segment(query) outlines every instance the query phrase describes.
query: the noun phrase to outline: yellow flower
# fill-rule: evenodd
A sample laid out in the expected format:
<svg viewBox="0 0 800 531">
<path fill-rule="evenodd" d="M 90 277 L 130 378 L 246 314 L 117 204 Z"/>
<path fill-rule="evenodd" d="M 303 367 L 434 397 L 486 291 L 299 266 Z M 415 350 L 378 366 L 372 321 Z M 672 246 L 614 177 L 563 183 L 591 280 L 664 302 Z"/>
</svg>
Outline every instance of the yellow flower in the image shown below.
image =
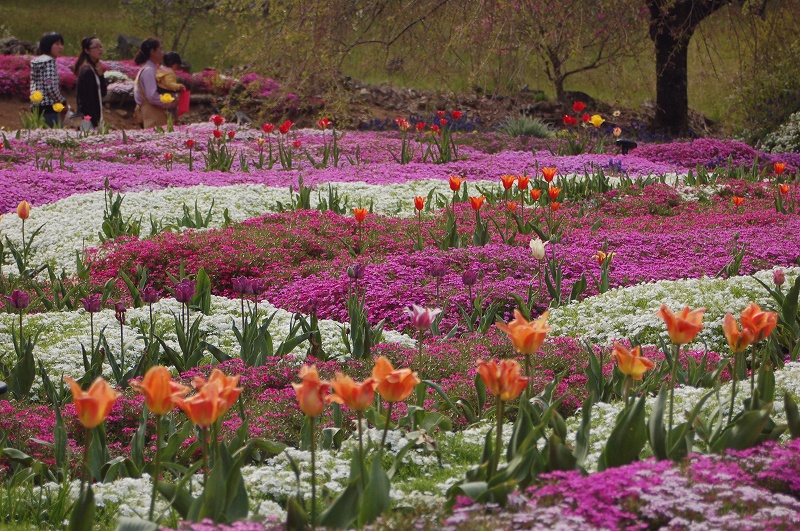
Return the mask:
<svg viewBox="0 0 800 531">
<path fill-rule="evenodd" d="M 598 127 L 603 124 L 605 120 L 598 114 L 596 114 L 591 116 L 589 123 L 590 123 L 596 127 Z"/>
<path fill-rule="evenodd" d="M 175 100 L 173 96 L 169 93 L 163 93 L 165 94 L 161 94 L 160 99 L 162 103 L 167 104 L 171 103 Z"/>
<path fill-rule="evenodd" d="M 54 111 L 57 113 L 61 113 L 64 109 L 65 107 L 62 103 L 58 102 L 60 103 L 56 103 L 52 106 Z"/>
<path fill-rule="evenodd" d="M 33 103 L 40 103 L 43 99 L 43 94 L 39 91 L 38 90 L 33 92 L 30 96 L 30 101 Z"/>
</svg>

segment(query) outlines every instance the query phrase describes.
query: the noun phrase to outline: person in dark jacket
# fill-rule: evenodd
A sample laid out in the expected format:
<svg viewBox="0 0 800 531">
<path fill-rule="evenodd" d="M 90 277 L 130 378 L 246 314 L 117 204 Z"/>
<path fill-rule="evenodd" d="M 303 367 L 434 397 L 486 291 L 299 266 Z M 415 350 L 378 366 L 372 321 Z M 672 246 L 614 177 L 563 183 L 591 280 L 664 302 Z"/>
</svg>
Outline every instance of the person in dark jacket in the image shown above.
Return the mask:
<svg viewBox="0 0 800 531">
<path fill-rule="evenodd" d="M 74 72 L 77 77 L 77 116 L 84 119 L 88 116 L 92 126 L 96 128 L 103 118 L 103 109 L 102 100 L 107 91 L 107 82 L 104 76 L 105 68 L 101 61 L 104 49 L 99 39 L 94 36 L 88 36 L 81 41 L 81 52 L 74 67 Z"/>
</svg>

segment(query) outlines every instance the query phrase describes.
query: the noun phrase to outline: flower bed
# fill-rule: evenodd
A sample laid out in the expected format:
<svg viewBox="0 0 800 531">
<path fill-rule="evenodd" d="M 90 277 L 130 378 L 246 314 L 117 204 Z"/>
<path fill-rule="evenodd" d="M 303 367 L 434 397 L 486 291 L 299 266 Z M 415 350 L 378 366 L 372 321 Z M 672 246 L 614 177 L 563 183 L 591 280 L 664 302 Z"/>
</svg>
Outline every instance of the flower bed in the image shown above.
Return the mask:
<svg viewBox="0 0 800 531">
<path fill-rule="evenodd" d="M 435 165 L 421 148 L 439 146 L 437 133 L 413 134 L 414 154 L 404 165 L 395 160 L 408 139 L 402 135 L 346 132 L 337 138 L 338 162 L 333 164 L 330 130 L 270 131 L 202 123 L 164 132 L 78 136 L 66 131 L 9 133 L 0 156 L 4 212 L 25 198 L 34 204 L 0 220 L 6 257 L 2 280 L 9 313 L 0 316 L 0 339 L 11 348 L 24 329 L 39 371 L 22 399 L 1 402 L 6 444 L 29 455 L 44 496 L 86 503 L 79 479 L 87 414 L 74 406 L 46 407 L 54 395 L 69 403 L 67 391 L 49 383 L 100 375 L 121 388 L 105 419 L 103 446 L 106 480 L 93 486 L 103 528 L 116 526 L 118 516 L 146 515 L 158 447 L 171 452 L 173 464 L 158 482 L 192 478 L 190 496 L 197 496 L 226 462 L 222 450 L 254 437 L 257 450 L 227 476 L 241 482 L 248 502 L 215 520 L 254 520 L 253 529 L 269 528 L 301 514 L 292 503 L 305 499 L 307 517 L 312 469 L 321 512 L 336 495 L 354 496 L 351 506 L 361 506 L 368 492 L 383 492 L 379 505 L 411 506 L 427 517 L 410 525 L 398 513 L 384 514 L 382 524 L 479 528 L 489 524 L 510 527 L 789 527 L 798 514 L 795 443 L 773 428 L 793 421 L 798 364 L 791 361 L 791 325 L 775 318 L 773 337 L 745 352 L 747 363 L 733 368 L 723 318 L 755 302 L 769 311 L 789 312 L 791 305 L 775 303 L 797 282 L 800 243 L 782 236 L 799 232 L 791 165 L 688 173 L 692 167 L 785 160 L 733 142 L 697 141 L 693 144 L 641 145 L 634 155 L 558 155 L 542 152 L 497 150 L 497 138 L 471 137 L 454 158 Z M 682 384 L 670 392 L 669 424 L 692 415 L 693 448 L 713 455 L 661 459 L 656 441 L 636 449 L 637 463 L 608 467 L 609 447 L 625 414 L 655 417 L 674 381 Z M 159 418 L 142 414 L 143 398 L 122 385 L 147 357 L 170 366 L 175 386 L 199 385 L 196 394 L 173 407 Z M 513 481 L 522 491 L 478 495 L 465 479 L 501 477 L 516 460 L 484 460 L 495 451 L 522 452 L 525 419 L 547 419 L 534 446 L 547 464 L 529 479 L 523 470 Z M 344 374 L 369 386 L 377 356 L 425 380 L 398 401 L 359 409 Z M 782 441 L 728 454 L 705 426 L 752 419 L 765 414 L 770 421 L 756 430 Z M 655 315 L 662 303 L 673 309 L 706 307 L 702 326 L 679 351 L 661 345 L 665 323 Z M 208 424 L 187 404 L 209 394 L 216 369 L 238 377 L 219 384 L 231 413 Z M 530 401 L 509 406 L 491 396 L 513 380 L 517 395 L 526 385 L 513 370 L 494 380 L 480 360 L 499 359 L 503 370 L 530 365 Z M 315 403 L 301 386 L 325 386 L 332 380 L 345 407 L 309 414 Z M 617 366 L 621 350 L 640 343 L 649 373 L 635 382 Z M 197 530 L 164 497 L 156 496 L 161 525 Z M 503 334 L 492 323 L 510 320 L 517 305 L 530 313 L 531 323 L 521 317 Z M 1 463 L 6 478 L 20 472 L 21 458 L 12 452 Z M 369 472 L 370 489 L 352 485 L 351 467 Z M 500 184 L 507 174 L 531 176 L 529 187 L 520 193 L 521 180 Z M 541 339 L 529 353 L 517 326 Z M 548 241 L 542 257 L 529 244 L 538 233 Z M 3 378 L 9 379 L 16 352 L 6 349 Z M 168 445 L 156 445 L 156 426 L 176 439 Z M 46 469 L 67 471 L 73 483 L 59 483 Z M 278 346 L 298 335 L 306 337 L 286 352 Z M 544 167 L 558 167 L 554 181 L 544 182 Z M 478 504 L 466 503 L 456 492 L 472 492 Z M 740 389 L 728 412 L 735 373 Z M 467 179 L 454 190 L 453 174 Z M 455 501 L 452 514 L 441 507 Z"/>
</svg>

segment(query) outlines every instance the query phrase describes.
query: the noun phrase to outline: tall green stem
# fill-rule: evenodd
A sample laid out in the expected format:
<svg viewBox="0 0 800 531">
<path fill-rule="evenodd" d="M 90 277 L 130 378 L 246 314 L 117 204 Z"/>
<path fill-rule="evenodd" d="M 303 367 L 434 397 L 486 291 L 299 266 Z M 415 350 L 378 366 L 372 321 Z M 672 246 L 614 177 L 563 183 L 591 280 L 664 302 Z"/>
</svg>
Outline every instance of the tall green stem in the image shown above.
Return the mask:
<svg viewBox="0 0 800 531">
<path fill-rule="evenodd" d="M 494 452 L 494 457 L 489 476 L 489 480 L 496 473 L 499 463 L 501 453 L 502 441 L 502 428 L 504 409 L 504 402 L 498 398 L 497 409 L 496 441 Z"/>
<path fill-rule="evenodd" d="M 732 416 L 735 402 L 736 391 L 736 387 L 738 376 L 738 353 L 734 352 L 733 355 L 732 376 L 731 381 L 731 395 L 729 407 L 728 420 L 729 424 L 732 420 Z"/>
<path fill-rule="evenodd" d="M 157 484 L 159 479 L 161 463 L 162 424 L 162 416 L 157 414 L 155 419 L 156 423 L 156 441 L 155 468 L 153 474 L 153 484 L 151 496 L 151 500 L 148 519 L 152 522 L 154 515 L 154 509 L 157 490 Z"/>
<path fill-rule="evenodd" d="M 750 384 L 751 408 L 752 410 L 755 386 L 755 382 L 756 352 L 756 345 L 755 343 L 751 345 L 752 352 L 750 372 Z"/>
<path fill-rule="evenodd" d="M 525 369 L 526 376 L 528 380 L 526 391 L 526 396 L 529 397 L 532 392 L 533 379 L 532 374 L 532 366 L 530 357 L 529 353 L 524 355 Z"/>
<path fill-rule="evenodd" d="M 674 390 L 676 383 L 676 379 L 680 346 L 681 345 L 673 345 L 673 354 L 672 365 L 670 375 L 670 384 L 669 407 L 668 429 L 667 436 L 667 440 L 669 443 L 669 438 L 673 428 L 673 417 L 674 395 Z"/>
<path fill-rule="evenodd" d="M 623 400 L 626 408 L 629 404 L 629 398 L 631 385 L 632 383 L 632 379 L 630 375 L 626 375 L 625 379 Z"/>
<path fill-rule="evenodd" d="M 417 365 L 422 372 L 423 366 L 423 340 L 424 330 L 419 330 L 418 347 L 418 358 Z"/>
<path fill-rule="evenodd" d="M 206 488 L 208 483 L 209 461 L 209 447 L 208 442 L 207 431 L 204 427 L 199 427 L 203 457 L 203 467 L 204 489 Z"/>
<path fill-rule="evenodd" d="M 93 315 L 93 312 L 90 312 L 90 333 L 91 341 L 90 348 L 92 355 L 92 359 L 94 356 L 95 347 L 94 338 Z"/>
<path fill-rule="evenodd" d="M 81 492 L 83 494 L 84 486 L 90 482 L 91 478 L 89 468 L 89 462 L 90 450 L 93 437 L 93 432 L 91 428 L 87 428 L 85 432 L 86 441 L 85 442 L 85 450 L 83 458 L 83 466 L 81 488 Z"/>
<path fill-rule="evenodd" d="M 393 402 L 389 402 L 386 411 L 386 418 L 380 446 L 380 451 L 383 451 L 388 431 L 391 421 L 391 415 L 393 404 Z"/>
<path fill-rule="evenodd" d="M 363 432 L 362 421 L 363 415 L 362 411 L 357 411 L 358 434 L 359 440 L 359 456 L 360 472 L 361 478 L 362 486 L 366 491 L 366 476 L 364 456 L 363 445 Z"/>
<path fill-rule="evenodd" d="M 311 525 L 313 530 L 316 525 L 316 460 L 315 456 L 316 450 L 315 421 L 315 417 L 310 417 L 311 447 Z"/>
</svg>

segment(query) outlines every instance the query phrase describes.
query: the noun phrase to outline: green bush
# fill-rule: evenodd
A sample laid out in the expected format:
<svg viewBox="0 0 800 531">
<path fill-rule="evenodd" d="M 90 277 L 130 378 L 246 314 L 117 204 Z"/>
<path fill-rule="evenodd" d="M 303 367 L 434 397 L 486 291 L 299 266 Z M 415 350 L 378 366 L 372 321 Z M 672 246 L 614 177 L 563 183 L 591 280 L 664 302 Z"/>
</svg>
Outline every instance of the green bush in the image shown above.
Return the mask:
<svg viewBox="0 0 800 531">
<path fill-rule="evenodd" d="M 537 118 L 525 116 L 519 116 L 517 117 L 509 117 L 503 123 L 498 126 L 498 131 L 503 134 L 513 137 L 525 136 L 529 136 L 548 139 L 553 137 L 553 132 L 548 124 Z"/>
</svg>

